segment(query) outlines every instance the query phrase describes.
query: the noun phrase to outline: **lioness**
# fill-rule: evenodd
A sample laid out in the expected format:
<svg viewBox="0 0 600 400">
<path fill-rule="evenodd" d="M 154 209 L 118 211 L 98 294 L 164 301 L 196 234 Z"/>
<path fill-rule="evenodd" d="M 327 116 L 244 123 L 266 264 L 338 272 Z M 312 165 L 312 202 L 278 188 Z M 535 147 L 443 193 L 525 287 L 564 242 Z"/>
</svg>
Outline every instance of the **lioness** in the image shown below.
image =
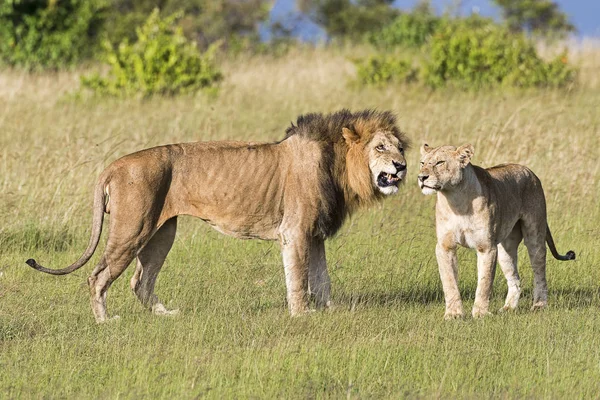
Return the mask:
<svg viewBox="0 0 600 400">
<path fill-rule="evenodd" d="M 131 280 L 131 288 L 146 307 L 159 315 L 170 313 L 154 294 L 155 280 L 174 241 L 178 215 L 192 215 L 200 218 L 225 234 L 246 239 L 279 240 L 282 250 L 289 310 L 292 316 L 307 311 L 307 294 L 314 296 L 317 308 L 329 307 L 330 281 L 326 265 L 324 240 L 338 231 L 346 217 L 358 208 L 395 193 L 406 174 L 404 151 L 408 144 L 407 138 L 397 127 L 393 113 L 368 110 L 354 113 L 343 110 L 329 115 L 309 114 L 302 116 L 286 130 L 285 140 L 273 143 L 219 142 L 202 142 L 166 145 L 137 152 L 120 158 L 107 167 L 98 180 L 94 196 L 92 232 L 88 248 L 78 261 L 65 269 L 53 270 L 40 266 L 32 258 L 26 263 L 37 270 L 56 275 L 68 274 L 83 266 L 91 257 L 99 243 L 104 213 L 110 214 L 110 229 L 104 254 L 88 279 L 92 309 L 97 322 L 106 321 L 106 291 L 136 257 L 138 266 Z"/>
<path fill-rule="evenodd" d="M 533 310 L 547 306 L 546 259 L 546 241 L 554 258 L 561 260 L 575 260 L 575 252 L 569 251 L 564 257 L 558 254 L 547 223 L 545 198 L 540 180 L 529 168 L 516 164 L 505 164 L 486 169 L 470 164 L 475 149 L 469 144 L 457 148 L 450 146 L 432 148 L 425 144 L 421 149 L 421 158 L 418 184 L 425 195 L 437 193 L 436 214 L 436 224 L 437 240 L 436 253 L 446 304 L 445 319 L 463 317 L 463 308 L 457 284 L 457 265 L 456 248 L 458 244 L 477 250 L 478 283 L 472 313 L 473 317 L 481 317 L 488 314 L 489 302 L 497 259 L 507 280 L 508 290 L 505 304 L 500 311 L 514 310 L 517 306 L 521 290 L 517 266 L 517 250 L 522 239 L 526 244 L 534 273 Z"/>
</svg>

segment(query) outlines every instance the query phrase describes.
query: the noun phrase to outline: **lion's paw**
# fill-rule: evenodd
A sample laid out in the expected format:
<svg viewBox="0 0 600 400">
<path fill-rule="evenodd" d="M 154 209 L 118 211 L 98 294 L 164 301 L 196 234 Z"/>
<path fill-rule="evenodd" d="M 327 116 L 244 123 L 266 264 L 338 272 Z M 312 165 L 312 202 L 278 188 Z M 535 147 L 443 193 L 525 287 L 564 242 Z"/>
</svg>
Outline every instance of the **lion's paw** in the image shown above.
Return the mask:
<svg viewBox="0 0 600 400">
<path fill-rule="evenodd" d="M 533 304 L 532 308 L 531 306 L 531 311 L 539 311 L 544 309 L 547 308 L 547 302 L 545 301 L 541 301 Z"/>
<path fill-rule="evenodd" d="M 155 315 L 166 316 L 174 316 L 180 313 L 178 309 L 169 310 L 161 303 L 157 303 L 152 307 L 152 311 Z"/>
<path fill-rule="evenodd" d="M 95 321 L 99 324 L 111 323 L 116 322 L 120 320 L 120 316 L 116 315 L 113 315 L 115 316 Z"/>
</svg>

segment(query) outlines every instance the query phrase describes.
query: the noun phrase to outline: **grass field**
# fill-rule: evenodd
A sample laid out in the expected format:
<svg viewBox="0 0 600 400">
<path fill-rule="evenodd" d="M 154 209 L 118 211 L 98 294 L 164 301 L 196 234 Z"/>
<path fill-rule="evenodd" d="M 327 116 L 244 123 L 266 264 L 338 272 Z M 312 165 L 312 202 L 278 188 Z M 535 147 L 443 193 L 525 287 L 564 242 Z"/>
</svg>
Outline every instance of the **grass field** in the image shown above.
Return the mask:
<svg viewBox="0 0 600 400">
<path fill-rule="evenodd" d="M 580 88 L 569 91 L 527 91 L 464 93 L 399 86 L 379 90 L 350 88 L 346 83 L 354 71 L 344 52 L 306 51 L 275 60 L 258 58 L 227 64 L 224 84 L 218 96 L 124 101 L 89 99 L 75 100 L 68 94 L 78 87 L 77 73 L 32 76 L 12 71 L 0 72 L 0 384 L 0 398 L 461 398 L 598 398 L 600 391 L 600 186 L 600 51 L 592 48 L 575 56 L 582 68 Z M 222 139 L 279 140 L 290 121 L 306 111 L 334 111 L 342 107 L 392 109 L 416 146 L 408 152 L 409 176 L 398 195 L 354 216 L 327 246 L 334 310 L 291 319 L 286 311 L 283 269 L 277 243 L 228 239 L 197 219 L 180 218 L 178 237 L 158 280 L 157 292 L 167 305 L 182 310 L 175 318 L 159 318 L 144 311 L 129 288 L 132 267 L 109 290 L 108 312 L 122 316 L 117 323 L 96 325 L 90 309 L 86 279 L 103 248 L 103 244 L 88 265 L 67 277 L 53 277 L 33 271 L 23 262 L 32 256 L 48 267 L 64 267 L 78 258 L 89 240 L 93 183 L 101 170 L 117 157 L 150 146 L 173 142 Z M 532 272 L 523 247 L 520 255 L 523 295 L 518 312 L 479 320 L 443 321 L 444 303 L 434 253 L 434 198 L 421 195 L 416 184 L 420 143 L 426 141 L 431 145 L 472 143 L 475 147 L 474 164 L 489 166 L 504 162 L 525 163 L 539 175 L 545 188 L 550 222 L 559 251 L 576 250 L 576 262 L 560 262 L 548 257 L 549 309 L 531 313 Z M 475 255 L 467 250 L 459 252 L 460 285 L 467 310 L 472 305 L 476 283 Z M 493 310 L 502 307 L 507 286 L 498 268 L 492 303 Z"/>
</svg>

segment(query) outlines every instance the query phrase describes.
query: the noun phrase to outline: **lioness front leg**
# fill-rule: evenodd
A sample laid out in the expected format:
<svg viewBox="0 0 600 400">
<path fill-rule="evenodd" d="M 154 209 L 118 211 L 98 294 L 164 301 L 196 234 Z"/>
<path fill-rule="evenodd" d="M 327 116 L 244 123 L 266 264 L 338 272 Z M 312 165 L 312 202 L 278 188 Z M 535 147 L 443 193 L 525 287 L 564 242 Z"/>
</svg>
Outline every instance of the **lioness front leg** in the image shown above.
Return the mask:
<svg viewBox="0 0 600 400">
<path fill-rule="evenodd" d="M 477 251 L 477 262 L 478 280 L 473 309 L 472 314 L 474 318 L 479 318 L 491 314 L 489 311 L 489 302 L 491 294 L 497 257 L 497 246 L 490 246 L 488 249 L 482 249 Z"/>
<path fill-rule="evenodd" d="M 436 254 L 439 270 L 444 292 L 446 308 L 444 318 L 447 319 L 454 319 L 464 317 L 464 313 L 457 281 L 457 264 L 456 247 L 448 247 L 442 244 L 438 243 L 436 247 Z"/>
<path fill-rule="evenodd" d="M 307 301 L 308 285 L 308 274 L 310 254 L 310 239 L 304 237 L 304 235 L 297 235 L 281 234 L 280 237 L 285 275 L 288 305 L 291 316 L 296 316 L 304 313 L 308 311 Z"/>
<path fill-rule="evenodd" d="M 330 286 L 331 288 L 330 278 L 327 269 L 325 249 L 324 240 L 319 238 L 313 238 L 310 249 L 309 278 L 309 290 L 311 297 L 313 297 L 317 309 L 328 308 L 331 306 L 330 297 Z"/>
</svg>

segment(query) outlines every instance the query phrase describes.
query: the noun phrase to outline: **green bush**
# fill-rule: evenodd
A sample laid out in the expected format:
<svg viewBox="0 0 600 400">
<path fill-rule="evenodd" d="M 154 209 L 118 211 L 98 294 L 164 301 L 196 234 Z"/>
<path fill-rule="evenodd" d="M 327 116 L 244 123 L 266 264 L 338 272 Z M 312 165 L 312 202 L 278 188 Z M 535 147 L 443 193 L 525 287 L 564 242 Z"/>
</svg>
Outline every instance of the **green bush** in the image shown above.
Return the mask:
<svg viewBox="0 0 600 400">
<path fill-rule="evenodd" d="M 95 49 L 97 34 L 103 19 L 103 11 L 106 4 L 104 0 L 2 0 L 0 4 L 0 62 L 6 65 L 23 67 L 27 69 L 56 69 L 73 65 L 88 57 L 92 56 Z"/>
<path fill-rule="evenodd" d="M 365 85 L 370 85 L 381 86 L 390 83 L 408 83 L 416 80 L 418 70 L 414 68 L 409 62 L 390 56 L 372 56 L 364 60 L 358 60 L 354 61 L 357 68 L 358 83 Z"/>
<path fill-rule="evenodd" d="M 413 12 L 400 15 L 391 23 L 382 28 L 380 31 L 368 34 L 367 39 L 369 42 L 377 47 L 385 48 L 402 47 L 410 47 L 417 48 L 423 45 L 427 40 L 436 30 L 440 22 L 440 18 L 430 13 L 418 12 Z"/>
<path fill-rule="evenodd" d="M 575 76 L 575 70 L 566 63 L 566 58 L 564 54 L 549 63 L 538 56 L 534 44 L 523 35 L 512 33 L 504 27 L 491 23 L 483 23 L 477 26 L 456 21 L 440 27 L 430 41 L 427 61 L 424 70 L 424 78 L 426 83 L 434 87 L 439 87 L 450 83 L 467 88 L 477 88 L 501 85 L 524 87 L 560 87 L 571 83 Z"/>
<path fill-rule="evenodd" d="M 141 95 L 148 96 L 157 94 L 166 95 L 195 92 L 200 89 L 213 86 L 222 79 L 222 75 L 213 62 L 216 45 L 210 47 L 204 54 L 200 54 L 195 44 L 186 39 L 176 21 L 181 15 L 175 14 L 161 20 L 158 9 L 155 9 L 144 24 L 136 30 L 138 40 L 132 44 L 126 39 L 115 49 L 107 39 L 102 43 L 106 53 L 103 57 L 109 65 L 110 69 L 107 77 L 103 77 L 98 74 L 82 78 L 82 85 L 98 93 L 119 96 Z"/>
</svg>

